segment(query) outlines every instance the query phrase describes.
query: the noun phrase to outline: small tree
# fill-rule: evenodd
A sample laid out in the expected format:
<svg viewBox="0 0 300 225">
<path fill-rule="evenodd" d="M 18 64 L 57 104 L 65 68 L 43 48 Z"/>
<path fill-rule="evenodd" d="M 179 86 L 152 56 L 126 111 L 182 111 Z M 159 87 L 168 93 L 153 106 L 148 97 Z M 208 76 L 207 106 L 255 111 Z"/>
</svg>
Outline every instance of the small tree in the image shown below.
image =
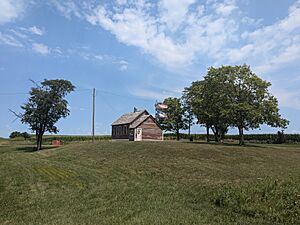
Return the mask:
<svg viewBox="0 0 300 225">
<path fill-rule="evenodd" d="M 165 115 L 166 113 L 166 118 L 164 119 L 159 119 L 159 122 L 164 130 L 168 131 L 175 132 L 177 140 L 179 140 L 180 136 L 180 130 L 183 129 L 187 129 L 187 122 L 184 117 L 184 110 L 182 106 L 181 102 L 179 98 L 174 98 L 170 97 L 165 99 L 163 103 L 169 106 L 168 107 L 168 108 L 164 110 Z"/>
<path fill-rule="evenodd" d="M 22 136 L 21 135 L 21 133 L 17 131 L 15 131 L 11 133 L 9 137 L 11 139 L 18 137 Z"/>
<path fill-rule="evenodd" d="M 66 95 L 74 90 L 75 88 L 70 81 L 64 80 L 44 80 L 40 85 L 36 84 L 36 87 L 31 88 L 30 95 L 28 102 L 21 107 L 24 112 L 18 115 L 20 118 L 22 123 L 28 124 L 33 132 L 35 132 L 36 138 L 36 144 L 37 150 L 42 150 L 42 139 L 45 132 L 56 133 L 59 131 L 55 125 L 57 121 L 61 118 L 65 118 L 69 115 L 68 104 L 67 100 L 65 100 Z"/>
<path fill-rule="evenodd" d="M 26 133 L 28 132 L 25 132 L 21 133 L 21 135 L 25 140 L 30 139 L 30 134 Z"/>
</svg>

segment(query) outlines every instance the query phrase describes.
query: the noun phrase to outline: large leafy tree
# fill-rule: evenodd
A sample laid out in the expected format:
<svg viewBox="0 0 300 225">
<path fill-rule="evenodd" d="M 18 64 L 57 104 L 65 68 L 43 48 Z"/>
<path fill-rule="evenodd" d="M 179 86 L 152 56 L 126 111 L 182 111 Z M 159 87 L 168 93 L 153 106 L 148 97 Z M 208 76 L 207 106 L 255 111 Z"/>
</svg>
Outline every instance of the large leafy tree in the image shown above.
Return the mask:
<svg viewBox="0 0 300 225">
<path fill-rule="evenodd" d="M 185 89 L 184 93 L 189 96 L 191 100 L 192 110 L 195 115 L 197 119 L 199 124 L 206 126 L 207 132 L 207 139 L 209 142 L 209 131 L 210 129 L 214 132 L 215 141 L 219 142 L 222 140 L 230 125 L 229 120 L 230 115 L 229 114 L 227 105 L 229 104 L 229 99 L 224 86 L 225 81 L 223 76 L 221 76 L 215 68 L 210 68 L 207 75 L 204 78 L 204 80 L 193 82 L 191 86 Z"/>
<path fill-rule="evenodd" d="M 66 80 L 58 80 L 45 80 L 31 89 L 29 99 L 27 103 L 21 106 L 23 113 L 17 115 L 21 118 L 21 122 L 29 125 L 30 129 L 35 132 L 36 138 L 36 144 L 37 150 L 42 149 L 42 139 L 45 132 L 53 133 L 57 133 L 59 130 L 55 125 L 57 121 L 61 118 L 66 118 L 69 114 L 68 103 L 65 98 L 68 93 L 72 92 L 75 88 L 71 82 Z"/>
<path fill-rule="evenodd" d="M 227 131 L 229 127 L 238 127 L 240 138 L 240 144 L 244 145 L 244 130 L 259 128 L 263 123 L 273 127 L 285 128 L 289 122 L 281 117 L 278 106 L 278 101 L 268 90 L 271 84 L 263 80 L 251 71 L 250 67 L 245 64 L 240 66 L 224 66 L 217 68 L 210 67 L 208 72 L 202 81 L 193 82 L 191 86 L 184 90 L 191 100 L 192 110 L 198 119 L 198 123 L 202 124 L 213 131 L 216 141 L 220 141 Z"/>
<path fill-rule="evenodd" d="M 244 130 L 259 128 L 261 124 L 266 124 L 273 127 L 285 128 L 290 122 L 282 118 L 279 112 L 278 104 L 278 100 L 270 93 L 268 89 L 271 85 L 271 83 L 263 80 L 257 76 L 254 72 L 252 72 L 249 66 L 245 65 L 230 67 L 228 66 L 219 68 L 220 72 L 226 69 L 231 72 L 223 75 L 227 80 L 226 84 L 230 98 L 230 105 L 228 105 L 231 118 L 230 120 L 231 126 L 238 128 L 240 139 L 240 145 L 244 145 Z"/>
<path fill-rule="evenodd" d="M 209 117 L 204 111 L 204 109 L 205 111 L 203 99 L 204 101 L 204 95 L 203 91 L 204 87 L 204 82 L 202 81 L 194 81 L 190 87 L 186 87 L 183 92 L 183 98 L 185 102 L 188 102 L 189 109 L 197 119 L 197 123 L 206 127 L 207 133 L 207 140 L 209 143 L 209 130 L 211 126 L 211 121 Z"/>
<path fill-rule="evenodd" d="M 162 119 L 159 119 L 159 122 L 164 130 L 169 131 L 176 133 L 177 140 L 179 140 L 180 136 L 180 130 L 183 129 L 187 129 L 187 122 L 184 116 L 184 109 L 181 102 L 179 98 L 175 98 L 169 97 L 164 100 L 163 103 L 169 107 L 163 111 L 165 113 L 166 117 Z"/>
</svg>

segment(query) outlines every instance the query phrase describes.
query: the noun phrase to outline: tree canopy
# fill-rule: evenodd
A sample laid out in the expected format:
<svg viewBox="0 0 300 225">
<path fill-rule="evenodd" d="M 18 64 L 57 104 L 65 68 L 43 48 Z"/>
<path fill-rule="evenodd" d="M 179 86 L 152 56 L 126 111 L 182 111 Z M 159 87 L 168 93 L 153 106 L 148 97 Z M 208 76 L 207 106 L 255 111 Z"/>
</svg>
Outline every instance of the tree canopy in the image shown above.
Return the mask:
<svg viewBox="0 0 300 225">
<path fill-rule="evenodd" d="M 158 121 L 164 130 L 168 131 L 175 132 L 177 137 L 177 140 L 179 140 L 180 130 L 183 129 L 187 129 L 187 122 L 184 116 L 184 110 L 180 99 L 178 98 L 173 98 L 169 97 L 164 100 L 163 103 L 169 107 L 163 111 L 165 112 L 166 118 L 160 119 Z"/>
<path fill-rule="evenodd" d="M 252 72 L 249 66 L 245 65 L 239 66 L 224 66 L 217 68 L 211 67 L 203 80 L 193 82 L 190 87 L 185 88 L 184 92 L 184 96 L 188 96 L 191 103 L 191 108 L 199 123 L 211 129 L 215 136 L 216 141 L 220 141 L 227 131 L 229 127 L 238 127 L 240 138 L 240 145 L 244 144 L 244 130 L 259 128 L 262 123 L 274 127 L 286 128 L 289 122 L 281 117 L 278 106 L 278 101 L 269 91 L 270 83 L 259 78 L 256 74 Z"/>
<path fill-rule="evenodd" d="M 30 129 L 36 134 L 36 141 L 37 150 L 40 150 L 42 147 L 42 138 L 45 132 L 53 133 L 57 133 L 59 130 L 55 125 L 57 121 L 61 118 L 66 118 L 69 114 L 68 103 L 65 98 L 68 93 L 72 92 L 75 88 L 71 82 L 66 80 L 58 80 L 45 80 L 31 89 L 29 99 L 27 103 L 21 106 L 23 112 L 18 116 L 21 118 L 21 122 L 29 125 Z"/>
</svg>

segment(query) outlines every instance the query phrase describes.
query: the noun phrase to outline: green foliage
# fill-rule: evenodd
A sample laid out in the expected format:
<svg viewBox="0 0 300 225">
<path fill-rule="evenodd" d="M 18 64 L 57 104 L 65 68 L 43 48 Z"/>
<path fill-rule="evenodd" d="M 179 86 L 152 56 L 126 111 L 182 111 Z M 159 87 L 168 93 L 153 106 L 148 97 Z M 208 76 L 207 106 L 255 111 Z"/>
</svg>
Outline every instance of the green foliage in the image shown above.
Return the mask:
<svg viewBox="0 0 300 225">
<path fill-rule="evenodd" d="M 15 131 L 11 133 L 9 137 L 9 138 L 13 139 L 11 138 L 21 137 L 21 132 Z"/>
<path fill-rule="evenodd" d="M 192 111 L 196 116 L 198 123 L 212 129 L 215 136 L 216 141 L 220 141 L 224 136 L 230 126 L 238 128 L 240 137 L 240 144 L 244 144 L 244 130 L 254 129 L 259 128 L 262 123 L 274 127 L 286 128 L 289 123 L 286 119 L 281 118 L 279 112 L 277 99 L 269 93 L 270 83 L 259 78 L 256 74 L 252 72 L 249 66 L 245 65 L 240 66 L 223 66 L 219 68 L 210 67 L 203 81 L 193 82 L 191 86 L 185 89 L 184 96 L 187 96 L 191 104 Z"/>
<path fill-rule="evenodd" d="M 20 133 L 22 132 L 15 131 L 11 133 L 9 137 L 11 139 L 19 137 L 25 138 L 23 139 L 27 140 L 25 139 L 30 139 L 30 134 L 29 134 L 26 132 Z"/>
<path fill-rule="evenodd" d="M 183 129 L 187 129 L 187 122 L 185 116 L 184 118 L 185 111 L 179 98 L 172 98 L 170 97 L 165 99 L 163 103 L 169 106 L 168 107 L 168 108 L 163 111 L 166 115 L 167 117 L 158 121 L 164 130 L 174 132 L 177 134 L 177 140 L 179 140 L 179 131 Z"/>
<path fill-rule="evenodd" d="M 182 102 L 184 113 L 184 120 L 186 121 L 187 125 L 187 127 L 189 135 L 190 135 L 191 129 L 191 127 L 194 123 L 194 114 L 192 110 L 192 101 L 191 96 L 187 93 L 189 92 L 184 91 L 183 94 L 182 98 Z"/>
<path fill-rule="evenodd" d="M 203 78 L 205 80 L 193 82 L 192 85 L 184 90 L 184 96 L 187 96 L 191 103 L 191 108 L 193 113 L 197 119 L 197 122 L 209 128 L 213 131 L 215 140 L 218 142 L 223 138 L 228 129 L 229 125 L 230 114 L 228 112 L 228 106 L 229 102 L 228 95 L 224 89 L 224 77 L 217 73 L 217 70 L 213 68 L 210 68 L 207 75 Z"/>
<path fill-rule="evenodd" d="M 21 107 L 24 112 L 18 116 L 21 118 L 21 122 L 29 125 L 30 129 L 36 134 L 37 146 L 37 150 L 41 149 L 42 145 L 42 138 L 45 132 L 56 133 L 59 131 L 55 125 L 57 121 L 61 118 L 66 118 L 69 114 L 68 103 L 65 98 L 68 93 L 72 92 L 75 88 L 70 81 L 64 80 L 44 80 L 40 85 L 36 84 L 36 87 L 31 88 L 29 101 Z"/>
<path fill-rule="evenodd" d="M 228 66 L 219 68 L 220 74 L 226 77 L 226 87 L 229 91 L 230 104 L 228 105 L 230 116 L 231 114 L 230 122 L 231 126 L 239 128 L 240 140 L 240 144 L 244 144 L 243 130 L 255 129 L 260 127 L 261 124 L 265 124 L 274 127 L 286 128 L 289 122 L 286 120 L 281 118 L 278 107 L 278 100 L 270 94 L 268 89 L 272 84 L 263 80 L 251 71 L 250 67 L 246 65 L 232 67 Z"/>
</svg>

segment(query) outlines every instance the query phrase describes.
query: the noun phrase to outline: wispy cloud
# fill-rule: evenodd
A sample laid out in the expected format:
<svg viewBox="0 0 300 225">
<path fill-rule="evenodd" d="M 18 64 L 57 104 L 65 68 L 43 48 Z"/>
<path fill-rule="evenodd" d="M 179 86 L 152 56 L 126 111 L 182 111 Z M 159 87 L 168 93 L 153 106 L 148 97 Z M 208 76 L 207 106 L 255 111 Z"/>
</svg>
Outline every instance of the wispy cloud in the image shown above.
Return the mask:
<svg viewBox="0 0 300 225">
<path fill-rule="evenodd" d="M 130 93 L 135 96 L 141 98 L 150 99 L 154 100 L 163 99 L 170 96 L 173 96 L 169 94 L 171 93 L 162 93 L 158 91 L 149 90 L 143 89 L 132 89 L 134 90 L 130 90 Z"/>
<path fill-rule="evenodd" d="M 64 55 L 63 54 L 63 50 L 59 47 L 56 47 L 52 49 L 52 52 L 60 56 Z"/>
<path fill-rule="evenodd" d="M 50 49 L 47 45 L 40 43 L 33 43 L 32 46 L 33 51 L 34 51 L 42 55 L 48 55 L 50 53 Z"/>
<path fill-rule="evenodd" d="M 45 32 L 44 29 L 39 28 L 35 26 L 31 26 L 33 27 L 26 28 L 22 27 L 21 29 L 20 27 L 20 30 L 31 33 L 32 34 L 38 35 L 40 36 L 44 35 Z"/>
<path fill-rule="evenodd" d="M 128 68 L 128 64 L 130 63 L 126 62 L 128 61 L 122 60 L 120 61 L 119 62 L 120 66 L 119 70 L 122 71 L 126 71 Z"/>
<path fill-rule="evenodd" d="M 232 63 L 248 61 L 255 65 L 257 72 L 266 73 L 272 72 L 285 66 L 289 66 L 289 63 L 292 63 L 300 59 L 300 29 L 300 1 L 297 1 L 290 8 L 287 16 L 284 18 L 271 25 L 256 29 L 253 31 L 247 31 L 241 34 L 242 41 L 246 43 L 238 48 L 231 48 L 225 49 L 224 54 L 220 54 L 220 58 L 226 58 Z"/>
<path fill-rule="evenodd" d="M 293 91 L 282 88 L 273 88 L 272 91 L 278 98 L 280 106 L 285 107 L 287 107 L 293 109 L 300 110 L 300 91 L 297 90 Z"/>
<path fill-rule="evenodd" d="M 80 19 L 83 15 L 82 14 L 82 9 L 79 8 L 75 2 L 76 1 L 68 0 L 61 1 L 57 0 L 50 0 L 50 1 L 60 13 L 64 16 L 70 20 L 73 15 L 76 17 L 80 17 Z M 85 5 L 84 3 L 83 5 Z"/>
<path fill-rule="evenodd" d="M 123 5 L 116 5 L 110 8 L 100 5 L 87 15 L 87 19 L 91 24 L 98 25 L 114 34 L 119 41 L 127 45 L 139 47 L 145 52 L 153 56 L 161 63 L 169 67 L 175 68 L 190 65 L 196 59 L 198 54 L 206 54 L 212 56 L 223 48 L 232 38 L 237 26 L 235 21 L 230 17 L 232 13 L 237 7 L 234 1 L 226 1 L 220 5 L 214 4 L 212 5 L 208 4 L 203 7 L 203 3 L 200 3 L 193 0 L 179 0 L 173 1 L 163 0 L 156 4 L 145 1 L 138 1 L 134 3 Z M 154 10 L 159 13 L 153 15 Z"/>
<path fill-rule="evenodd" d="M 14 35 L 22 39 L 26 39 L 29 37 L 27 35 L 22 32 L 18 31 L 19 30 L 10 29 L 10 32 Z"/>
<path fill-rule="evenodd" d="M 23 44 L 19 41 L 13 36 L 12 35 L 4 34 L 0 32 L 0 44 L 3 44 L 15 47 L 23 47 Z"/>
<path fill-rule="evenodd" d="M 217 13 L 223 16 L 227 16 L 231 14 L 232 12 L 233 14 L 233 11 L 238 9 L 237 5 L 235 4 L 235 0 L 225 0 L 224 2 L 216 3 L 214 5 L 215 9 Z"/>
<path fill-rule="evenodd" d="M 67 17 L 76 16 L 85 19 L 93 25 L 100 26 L 113 34 L 118 41 L 127 45 L 138 47 L 144 53 L 151 55 L 161 64 L 176 71 L 180 68 L 199 63 L 204 59 L 211 62 L 210 64 L 249 63 L 259 71 L 266 73 L 284 66 L 299 59 L 297 52 L 300 45 L 299 31 L 300 23 L 300 0 L 296 1 L 290 8 L 287 16 L 273 24 L 262 27 L 262 19 L 249 17 L 239 6 L 240 2 L 233 0 L 208 0 L 204 1 L 190 0 L 162 0 L 155 2 L 144 0 L 134 1 L 120 0 L 106 4 L 89 3 L 81 4 L 76 1 L 68 0 L 62 4 L 52 0 L 60 12 Z"/>
</svg>

